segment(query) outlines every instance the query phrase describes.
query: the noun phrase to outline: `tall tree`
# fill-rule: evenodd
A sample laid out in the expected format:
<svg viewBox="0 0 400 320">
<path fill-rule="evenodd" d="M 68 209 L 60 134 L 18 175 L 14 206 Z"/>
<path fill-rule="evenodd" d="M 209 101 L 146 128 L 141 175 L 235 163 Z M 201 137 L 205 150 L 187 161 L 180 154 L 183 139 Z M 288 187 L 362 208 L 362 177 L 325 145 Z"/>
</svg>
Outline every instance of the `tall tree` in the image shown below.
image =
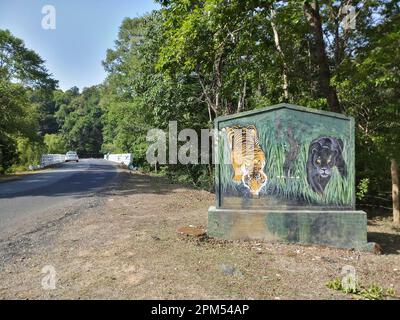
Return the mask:
<svg viewBox="0 0 400 320">
<path fill-rule="evenodd" d="M 30 92 L 44 90 L 50 92 L 56 87 L 57 83 L 51 76 L 45 67 L 44 62 L 35 52 L 26 48 L 23 41 L 15 37 L 7 30 L 0 30 L 0 144 L 0 173 L 4 172 L 12 165 L 23 159 L 19 159 L 18 149 L 22 151 L 21 144 L 28 145 L 26 144 L 36 145 L 42 142 L 38 134 L 39 130 L 39 110 L 37 106 L 31 99 Z M 39 152 L 39 148 L 34 147 L 35 152 Z"/>
<path fill-rule="evenodd" d="M 342 111 L 338 97 L 337 92 L 335 87 L 331 85 L 331 75 L 328 58 L 325 45 L 322 24 L 322 20 L 320 14 L 320 9 L 318 0 L 312 0 L 311 2 L 307 1 L 304 2 L 304 11 L 313 33 L 313 51 L 316 64 L 318 69 L 319 85 L 322 92 L 326 98 L 331 111 L 341 113 Z"/>
<path fill-rule="evenodd" d="M 44 60 L 36 53 L 32 50 L 26 48 L 24 42 L 20 39 L 13 36 L 9 30 L 0 30 L 0 75 L 4 80 L 17 82 L 26 87 L 47 88 L 54 89 L 58 82 L 52 78 L 44 64 Z"/>
</svg>

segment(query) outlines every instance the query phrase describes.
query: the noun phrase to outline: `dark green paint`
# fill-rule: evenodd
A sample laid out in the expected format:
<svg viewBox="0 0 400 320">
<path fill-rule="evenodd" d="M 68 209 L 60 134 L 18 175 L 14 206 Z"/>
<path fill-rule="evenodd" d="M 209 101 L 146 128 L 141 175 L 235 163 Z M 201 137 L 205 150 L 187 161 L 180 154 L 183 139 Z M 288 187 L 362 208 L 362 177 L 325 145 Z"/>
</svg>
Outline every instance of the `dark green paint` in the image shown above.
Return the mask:
<svg viewBox="0 0 400 320">
<path fill-rule="evenodd" d="M 338 114 L 286 104 L 281 104 L 270 107 L 215 119 L 215 126 L 218 130 L 235 125 L 243 126 L 256 125 L 260 144 L 266 156 L 266 164 L 264 170 L 269 179 L 266 189 L 259 197 L 246 196 L 240 186 L 232 181 L 233 172 L 231 164 L 223 161 L 231 155 L 223 134 L 220 134 L 215 152 L 218 159 L 215 178 L 217 201 L 216 207 L 210 207 L 208 215 L 208 234 L 212 237 L 227 239 L 253 239 L 292 243 L 315 244 L 371 251 L 375 246 L 367 241 L 367 220 L 365 212 L 355 210 L 355 187 L 354 122 L 353 118 Z M 311 189 L 307 180 L 306 165 L 310 143 L 321 136 L 334 137 L 343 141 L 343 158 L 347 166 L 348 176 L 343 178 L 338 171 L 333 173 L 322 196 L 317 194 Z M 283 175 L 283 163 L 285 159 L 290 131 L 291 130 L 300 150 L 291 164 L 294 179 L 286 177 L 280 180 L 276 177 Z"/>
</svg>

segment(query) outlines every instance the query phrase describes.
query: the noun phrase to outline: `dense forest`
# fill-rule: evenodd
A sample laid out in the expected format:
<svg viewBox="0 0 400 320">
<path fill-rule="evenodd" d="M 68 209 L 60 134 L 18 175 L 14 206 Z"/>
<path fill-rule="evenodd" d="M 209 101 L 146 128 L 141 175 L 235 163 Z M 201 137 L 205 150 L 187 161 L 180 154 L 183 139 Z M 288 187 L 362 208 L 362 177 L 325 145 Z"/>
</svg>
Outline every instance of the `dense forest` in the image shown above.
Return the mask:
<svg viewBox="0 0 400 320">
<path fill-rule="evenodd" d="M 161 9 L 140 17 L 123 19 L 114 48 L 108 49 L 103 65 L 108 75 L 103 84 L 79 91 L 76 87 L 63 92 L 46 68 L 42 59 L 6 30 L 0 30 L 0 172 L 11 172 L 38 161 L 41 153 L 63 153 L 69 149 L 76 150 L 82 156 L 97 156 L 110 152 L 130 152 L 134 154 L 135 163 L 147 170 L 151 169 L 145 160 L 147 131 L 152 128 L 167 129 L 169 121 L 178 121 L 179 128 L 211 128 L 215 117 L 287 102 L 312 108 L 342 113 L 354 117 L 356 121 L 356 151 L 357 195 L 359 204 L 371 209 L 391 210 L 391 160 L 400 161 L 399 141 L 400 137 L 400 2 L 384 0 L 344 1 L 313 0 L 309 1 L 217 0 L 160 0 Z M 213 169 L 211 165 L 178 165 L 163 165 L 158 172 L 203 188 L 212 189 Z M 349 4 L 355 9 L 355 14 L 347 21 Z"/>
</svg>

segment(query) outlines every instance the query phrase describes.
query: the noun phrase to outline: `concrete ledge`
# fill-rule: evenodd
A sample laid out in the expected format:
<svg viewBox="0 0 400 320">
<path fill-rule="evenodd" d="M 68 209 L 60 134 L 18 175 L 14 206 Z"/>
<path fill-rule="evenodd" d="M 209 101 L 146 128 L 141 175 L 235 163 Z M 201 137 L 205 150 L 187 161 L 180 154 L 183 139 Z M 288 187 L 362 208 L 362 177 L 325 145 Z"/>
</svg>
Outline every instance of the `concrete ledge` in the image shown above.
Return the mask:
<svg viewBox="0 0 400 320">
<path fill-rule="evenodd" d="M 214 207 L 210 207 L 208 213 L 208 235 L 211 237 L 234 240 L 245 239 L 255 239 L 265 241 L 324 245 L 343 248 L 353 248 L 365 251 L 372 251 L 376 244 L 367 242 L 367 220 L 366 213 L 362 211 L 294 211 L 260 210 L 226 209 L 218 209 Z"/>
</svg>

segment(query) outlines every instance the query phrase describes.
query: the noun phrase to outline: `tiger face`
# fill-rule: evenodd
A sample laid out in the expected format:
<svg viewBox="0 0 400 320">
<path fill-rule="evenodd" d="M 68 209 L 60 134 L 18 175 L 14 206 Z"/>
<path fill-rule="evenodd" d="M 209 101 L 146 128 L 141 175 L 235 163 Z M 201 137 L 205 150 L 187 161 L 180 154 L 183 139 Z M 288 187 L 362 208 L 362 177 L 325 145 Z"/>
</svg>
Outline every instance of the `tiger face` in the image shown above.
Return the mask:
<svg viewBox="0 0 400 320">
<path fill-rule="evenodd" d="M 262 171 L 254 171 L 250 173 L 243 175 L 242 180 L 243 183 L 245 187 L 249 189 L 252 196 L 258 196 L 262 188 L 266 185 L 267 181 L 267 177 L 265 173 L 261 170 Z"/>
<path fill-rule="evenodd" d="M 263 170 L 266 161 L 264 152 L 261 147 L 258 138 L 257 129 L 253 124 L 246 127 L 238 126 L 229 127 L 222 129 L 227 134 L 227 138 L 231 154 L 231 162 L 234 173 L 232 179 L 237 184 L 243 183 L 245 187 L 249 189 L 252 196 L 258 196 L 259 192 L 267 182 L 267 177 Z"/>
</svg>

